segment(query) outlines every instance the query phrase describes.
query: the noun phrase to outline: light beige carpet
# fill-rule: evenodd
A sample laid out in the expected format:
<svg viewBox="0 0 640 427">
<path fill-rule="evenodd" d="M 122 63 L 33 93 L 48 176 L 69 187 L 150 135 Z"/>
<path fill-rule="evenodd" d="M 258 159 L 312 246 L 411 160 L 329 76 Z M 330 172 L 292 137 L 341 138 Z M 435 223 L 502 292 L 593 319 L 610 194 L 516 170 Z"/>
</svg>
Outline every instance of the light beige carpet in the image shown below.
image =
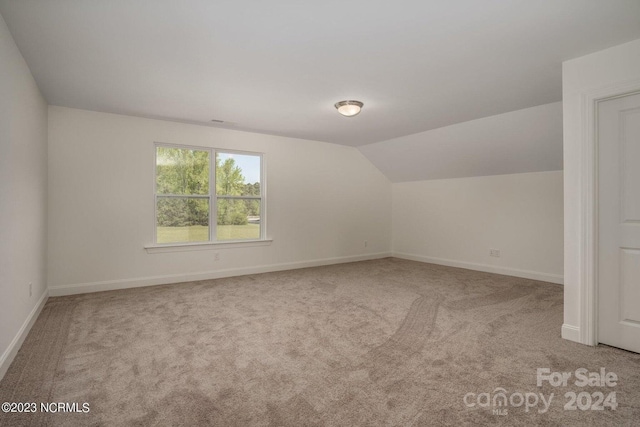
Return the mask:
<svg viewBox="0 0 640 427">
<path fill-rule="evenodd" d="M 601 426 L 640 425 L 640 355 L 604 346 L 590 348 L 560 339 L 564 296 L 560 285 L 389 258 L 380 260 L 232 278 L 50 299 L 0 386 L 0 402 L 59 402 L 89 404 L 89 413 L 25 414 L 0 414 L 0 425 L 205 425 L 230 426 L 368 426 L 500 425 Z M 536 385 L 536 368 L 575 373 L 580 367 L 598 373 L 602 367 L 620 377 L 615 387 L 577 387 L 573 376 L 566 386 Z M 583 393 L 581 406 L 615 391 L 618 407 L 614 410 L 564 410 L 568 392 Z M 533 403 L 533 394 L 554 395 L 547 413 L 541 400 L 536 407 L 519 406 L 519 394 Z M 503 406 L 478 406 L 501 391 L 512 401 Z"/>
</svg>

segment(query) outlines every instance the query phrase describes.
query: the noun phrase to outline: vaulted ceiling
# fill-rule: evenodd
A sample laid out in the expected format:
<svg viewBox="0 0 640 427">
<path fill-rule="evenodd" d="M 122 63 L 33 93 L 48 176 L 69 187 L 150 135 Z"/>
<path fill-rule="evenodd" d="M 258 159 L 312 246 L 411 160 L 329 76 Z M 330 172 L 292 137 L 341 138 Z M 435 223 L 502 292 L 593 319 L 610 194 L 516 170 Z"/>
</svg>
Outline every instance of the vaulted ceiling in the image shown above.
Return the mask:
<svg viewBox="0 0 640 427">
<path fill-rule="evenodd" d="M 180 121 L 357 146 L 377 143 L 485 117 L 561 101 L 561 62 L 640 37 L 640 0 L 462 0 L 444 1 L 426 0 L 386 1 L 370 0 L 276 1 L 198 0 L 0 0 L 0 10 L 47 101 L 54 105 Z M 332 104 L 345 98 L 364 101 L 363 113 L 350 119 L 338 115 Z"/>
</svg>

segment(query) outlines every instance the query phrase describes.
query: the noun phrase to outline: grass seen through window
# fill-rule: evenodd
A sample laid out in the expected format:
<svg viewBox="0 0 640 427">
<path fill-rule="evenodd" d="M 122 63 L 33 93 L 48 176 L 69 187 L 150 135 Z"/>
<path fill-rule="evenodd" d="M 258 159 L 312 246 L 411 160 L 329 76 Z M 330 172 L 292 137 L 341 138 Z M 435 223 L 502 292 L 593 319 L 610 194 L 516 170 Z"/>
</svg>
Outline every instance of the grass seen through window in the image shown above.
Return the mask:
<svg viewBox="0 0 640 427">
<path fill-rule="evenodd" d="M 209 240 L 209 226 L 193 225 L 195 226 L 175 227 L 157 227 L 157 243 L 186 242 L 205 242 Z M 231 240 L 254 239 L 259 239 L 260 235 L 260 224 L 249 224 L 245 225 L 217 225 L 217 240 Z"/>
</svg>

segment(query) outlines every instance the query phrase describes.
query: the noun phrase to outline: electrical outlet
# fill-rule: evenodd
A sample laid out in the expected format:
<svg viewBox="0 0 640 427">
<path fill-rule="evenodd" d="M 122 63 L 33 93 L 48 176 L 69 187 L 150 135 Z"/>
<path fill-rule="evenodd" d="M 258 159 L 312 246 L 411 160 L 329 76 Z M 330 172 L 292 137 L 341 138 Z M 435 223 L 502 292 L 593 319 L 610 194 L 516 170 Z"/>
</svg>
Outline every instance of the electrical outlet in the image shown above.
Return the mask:
<svg viewBox="0 0 640 427">
<path fill-rule="evenodd" d="M 220 254 L 216 252 L 215 254 L 214 252 L 214 261 L 219 261 L 220 259 Z"/>
<path fill-rule="evenodd" d="M 365 248 L 368 247 L 368 241 L 365 240 L 364 242 L 364 246 Z"/>
<path fill-rule="evenodd" d="M 29 295 L 31 298 L 32 294 L 32 282 L 29 282 Z"/>
<path fill-rule="evenodd" d="M 494 249 L 490 249 L 490 256 L 493 257 L 500 257 L 500 250 Z"/>
</svg>

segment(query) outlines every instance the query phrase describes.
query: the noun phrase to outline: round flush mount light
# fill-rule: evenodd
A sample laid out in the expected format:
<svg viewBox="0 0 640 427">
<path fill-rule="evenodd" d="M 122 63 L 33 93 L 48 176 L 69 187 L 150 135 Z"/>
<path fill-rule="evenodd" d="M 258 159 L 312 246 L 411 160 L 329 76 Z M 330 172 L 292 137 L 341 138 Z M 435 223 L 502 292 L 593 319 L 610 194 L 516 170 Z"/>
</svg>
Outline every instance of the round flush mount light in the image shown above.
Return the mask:
<svg viewBox="0 0 640 427">
<path fill-rule="evenodd" d="M 335 104 L 335 107 L 342 116 L 351 117 L 356 115 L 360 113 L 362 106 L 363 108 L 363 103 L 359 101 L 353 100 L 344 100 L 346 101 L 341 101 Z"/>
</svg>

